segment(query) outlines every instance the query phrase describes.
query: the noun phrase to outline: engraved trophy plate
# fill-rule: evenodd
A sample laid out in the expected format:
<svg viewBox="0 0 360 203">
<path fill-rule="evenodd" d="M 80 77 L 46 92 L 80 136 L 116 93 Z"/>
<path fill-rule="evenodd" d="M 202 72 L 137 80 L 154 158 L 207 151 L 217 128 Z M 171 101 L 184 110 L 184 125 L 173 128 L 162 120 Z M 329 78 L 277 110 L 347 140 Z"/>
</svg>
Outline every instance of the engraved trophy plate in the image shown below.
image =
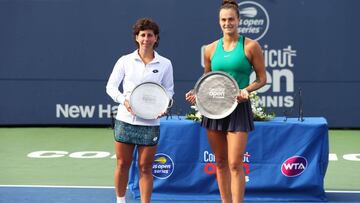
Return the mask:
<svg viewBox="0 0 360 203">
<path fill-rule="evenodd" d="M 196 104 L 197 108 L 201 114 L 209 118 L 214 119 L 220 119 L 225 117 L 232 113 L 236 107 L 238 103 L 236 97 L 239 92 L 239 88 L 237 83 L 233 77 L 226 73 L 221 71 L 212 71 L 202 76 L 197 82 L 194 89 L 194 93 L 196 97 Z"/>
<path fill-rule="evenodd" d="M 156 119 L 161 113 L 166 112 L 169 105 L 170 99 L 167 93 L 164 88 L 160 85 L 156 83 L 152 82 L 145 82 L 136 86 L 133 90 L 130 96 L 130 105 L 135 115 L 144 119 Z"/>
</svg>

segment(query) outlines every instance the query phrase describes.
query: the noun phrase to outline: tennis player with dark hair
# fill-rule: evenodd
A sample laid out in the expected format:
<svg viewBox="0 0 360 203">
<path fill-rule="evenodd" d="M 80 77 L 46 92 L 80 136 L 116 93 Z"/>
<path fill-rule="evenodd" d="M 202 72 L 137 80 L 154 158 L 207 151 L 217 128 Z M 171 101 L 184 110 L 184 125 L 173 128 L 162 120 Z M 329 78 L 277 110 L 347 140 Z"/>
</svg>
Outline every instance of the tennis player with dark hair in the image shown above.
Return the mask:
<svg viewBox="0 0 360 203">
<path fill-rule="evenodd" d="M 215 41 L 206 46 L 204 55 L 205 73 L 212 71 L 224 71 L 233 77 L 237 82 L 241 90 L 237 97 L 238 104 L 235 110 L 228 116 L 222 119 L 211 119 L 203 116 L 201 125 L 206 128 L 209 143 L 215 155 L 217 171 L 216 172 L 221 198 L 223 203 L 228 203 L 232 202 L 236 203 L 243 202 L 245 187 L 245 176 L 243 166 L 243 158 L 246 148 L 248 133 L 254 129 L 253 117 L 249 97 L 249 92 L 254 91 L 265 85 L 266 81 L 266 76 L 264 60 L 261 48 L 258 42 L 238 34 L 238 28 L 240 21 L 240 16 L 237 2 L 233 0 L 224 0 L 219 10 L 219 23 L 223 34 L 222 38 Z M 192 90 L 185 95 L 187 101 L 194 104 L 196 100 Z M 256 80 L 250 84 L 250 74 L 254 70 L 256 74 Z"/>
<path fill-rule="evenodd" d="M 114 174 L 114 182 L 117 198 L 117 203 L 125 203 L 125 198 L 126 188 L 128 183 L 129 169 L 132 162 L 132 155 L 136 145 L 138 150 L 138 164 L 140 175 L 139 183 L 140 187 L 141 202 L 146 203 L 150 202 L 153 185 L 152 166 L 158 143 L 160 134 L 160 119 L 142 119 L 134 114 L 129 103 L 129 97 L 133 89 L 142 82 L 154 82 L 163 86 L 170 97 L 174 94 L 173 69 L 171 61 L 167 58 L 160 56 L 154 49 L 159 45 L 159 28 L 158 24 L 149 18 L 141 18 L 133 25 L 133 35 L 137 48 L 134 52 L 123 56 L 117 61 L 107 83 L 106 92 L 115 102 L 119 103 L 115 124 L 114 140 L 115 139 L 116 166 Z M 123 82 L 123 92 L 119 92 L 119 85 Z"/>
</svg>

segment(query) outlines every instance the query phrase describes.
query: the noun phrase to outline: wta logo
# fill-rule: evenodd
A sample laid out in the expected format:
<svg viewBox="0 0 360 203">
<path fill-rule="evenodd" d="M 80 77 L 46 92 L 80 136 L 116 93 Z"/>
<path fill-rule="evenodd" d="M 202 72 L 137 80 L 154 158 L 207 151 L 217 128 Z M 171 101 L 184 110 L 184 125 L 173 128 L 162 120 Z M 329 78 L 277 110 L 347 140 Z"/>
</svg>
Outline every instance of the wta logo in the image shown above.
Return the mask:
<svg viewBox="0 0 360 203">
<path fill-rule="evenodd" d="M 153 165 L 152 172 L 154 177 L 161 179 L 165 179 L 169 177 L 170 177 L 174 170 L 174 162 L 168 155 L 161 153 L 155 155 Z"/>
<path fill-rule="evenodd" d="M 301 156 L 294 156 L 289 158 L 285 161 L 284 162 L 281 167 L 281 171 L 283 174 L 284 175 L 288 177 L 293 177 L 297 176 L 301 174 L 306 170 L 307 166 L 307 159 Z"/>
<path fill-rule="evenodd" d="M 238 32 L 243 35 L 251 38 L 255 40 L 259 40 L 265 35 L 268 30 L 270 22 L 269 16 L 266 10 L 263 6 L 256 2 L 252 1 L 246 1 L 239 3 L 240 20 L 240 24 L 238 28 Z"/>
</svg>

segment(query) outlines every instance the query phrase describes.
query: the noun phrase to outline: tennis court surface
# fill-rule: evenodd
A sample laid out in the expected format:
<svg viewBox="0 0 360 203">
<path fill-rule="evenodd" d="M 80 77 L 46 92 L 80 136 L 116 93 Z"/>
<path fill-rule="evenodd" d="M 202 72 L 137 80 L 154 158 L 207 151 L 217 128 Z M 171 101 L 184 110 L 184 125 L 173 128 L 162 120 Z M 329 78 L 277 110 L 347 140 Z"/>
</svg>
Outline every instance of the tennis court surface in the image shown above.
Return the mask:
<svg viewBox="0 0 360 203">
<path fill-rule="evenodd" d="M 82 128 L 68 127 L 58 128 L 52 127 L 34 128 L 30 127 L 16 128 L 2 128 L 0 130 L 0 203 L 51 202 L 61 202 L 68 203 L 72 202 L 105 203 L 115 202 L 115 196 L 113 188 L 113 169 L 115 163 L 111 128 Z M 329 164 L 325 180 L 325 188 L 327 196 L 329 202 L 360 202 L 360 130 L 329 130 L 330 147 Z M 47 158 L 37 158 L 38 154 L 47 151 L 58 151 L 57 157 Z M 98 158 L 84 158 L 83 153 L 96 152 Z M 128 191 L 127 196 L 127 203 L 138 202 L 140 200 L 134 200 Z M 197 203 L 210 201 L 191 201 Z M 168 201 L 152 201 L 156 202 L 170 202 Z M 188 201 L 173 201 L 179 203 Z"/>
</svg>

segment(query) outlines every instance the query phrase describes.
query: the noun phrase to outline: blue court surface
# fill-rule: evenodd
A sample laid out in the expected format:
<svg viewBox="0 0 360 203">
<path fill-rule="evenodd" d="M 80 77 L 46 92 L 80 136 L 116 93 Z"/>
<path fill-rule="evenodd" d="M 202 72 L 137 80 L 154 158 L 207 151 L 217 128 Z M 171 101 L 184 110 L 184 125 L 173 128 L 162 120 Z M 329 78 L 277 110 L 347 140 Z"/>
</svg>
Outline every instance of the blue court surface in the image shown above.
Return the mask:
<svg viewBox="0 0 360 203">
<path fill-rule="evenodd" d="M 112 187 L 73 187 L 35 186 L 7 186 L 3 185 L 5 186 L 0 186 L 0 203 L 70 203 L 115 203 L 114 190 Z M 328 199 L 328 202 L 360 202 L 360 191 L 327 191 L 326 195 Z M 136 200 L 132 198 L 131 194 L 128 192 L 126 195 L 127 199 L 127 203 L 137 203 L 141 200 Z M 178 203 L 191 202 L 189 201 L 171 201 L 167 200 L 165 201 L 151 201 L 154 203 L 158 203 L 171 202 Z M 212 202 L 216 203 L 221 201 L 190 201 L 193 203 L 199 203 Z"/>
</svg>

